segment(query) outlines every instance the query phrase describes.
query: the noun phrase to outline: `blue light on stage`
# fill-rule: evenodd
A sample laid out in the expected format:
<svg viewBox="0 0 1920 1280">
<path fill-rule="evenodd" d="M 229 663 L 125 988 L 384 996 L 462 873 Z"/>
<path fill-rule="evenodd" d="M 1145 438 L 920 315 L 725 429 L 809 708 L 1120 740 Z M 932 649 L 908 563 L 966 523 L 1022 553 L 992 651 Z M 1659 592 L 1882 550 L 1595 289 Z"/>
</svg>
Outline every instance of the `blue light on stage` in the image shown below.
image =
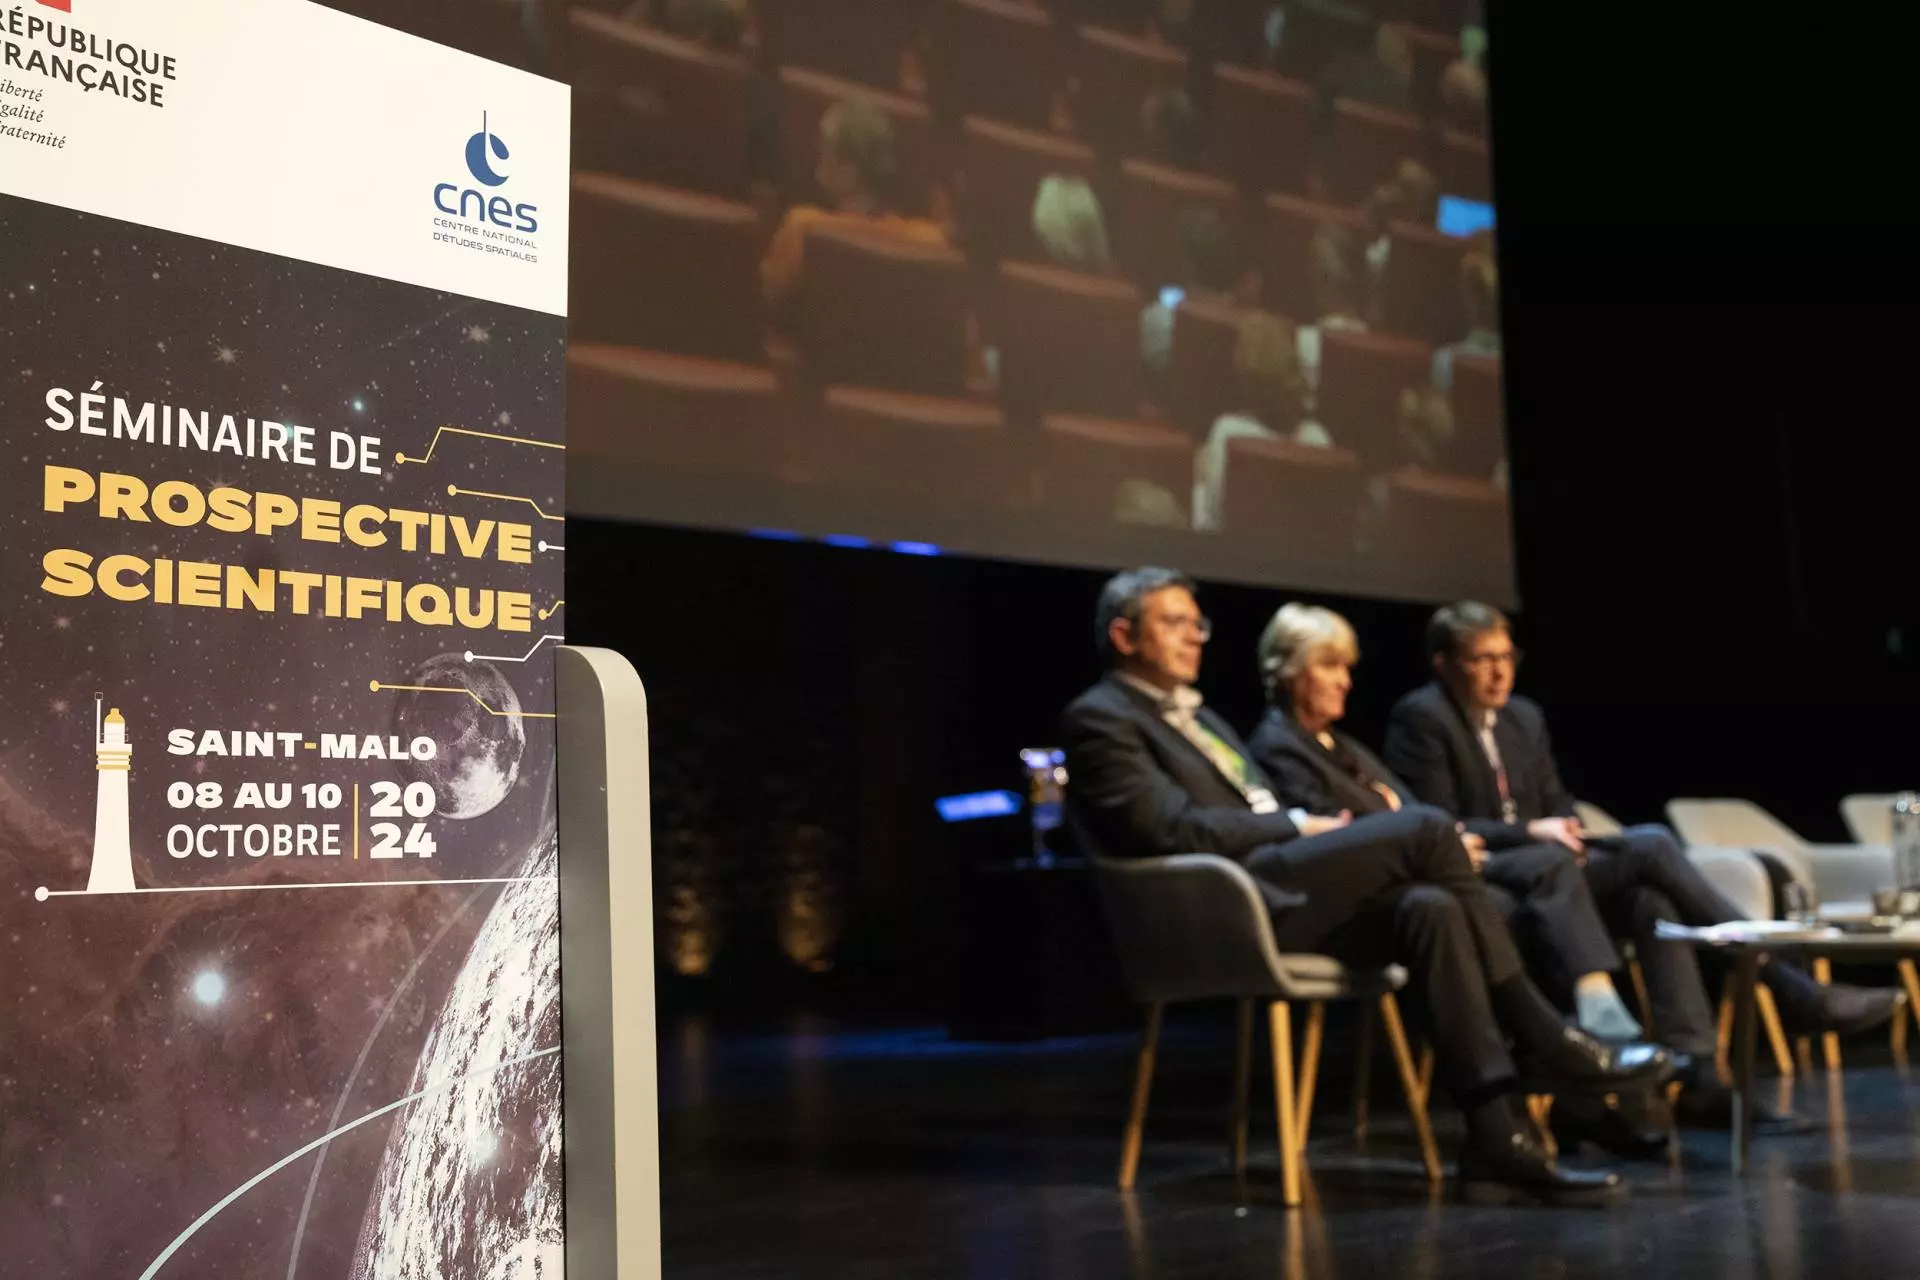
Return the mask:
<svg viewBox="0 0 1920 1280">
<path fill-rule="evenodd" d="M 1484 229 L 1491 229 L 1495 224 L 1493 204 L 1450 195 L 1441 195 L 1435 228 L 1448 236 L 1465 237 Z"/>
<path fill-rule="evenodd" d="M 935 805 L 943 821 L 952 823 L 985 818 L 1010 816 L 1019 812 L 1022 803 L 1019 796 L 1007 789 L 936 798 Z"/>
<path fill-rule="evenodd" d="M 824 545 L 846 549 L 883 549 L 899 554 L 926 557 L 936 557 L 944 554 L 943 548 L 931 542 L 906 540 L 877 543 L 864 536 L 849 534 L 812 535 L 793 530 L 774 528 L 753 528 L 746 531 L 748 536 L 764 540 L 788 542 L 805 542 L 816 541 Z"/>
</svg>

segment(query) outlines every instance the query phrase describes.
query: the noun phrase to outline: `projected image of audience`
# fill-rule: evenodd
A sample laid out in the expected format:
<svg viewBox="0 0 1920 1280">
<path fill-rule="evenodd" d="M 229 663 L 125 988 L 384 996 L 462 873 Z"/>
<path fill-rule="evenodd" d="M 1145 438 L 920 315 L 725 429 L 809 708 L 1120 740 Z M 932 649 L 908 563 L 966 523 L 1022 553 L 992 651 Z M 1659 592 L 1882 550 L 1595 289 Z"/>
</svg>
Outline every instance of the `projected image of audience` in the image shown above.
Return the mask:
<svg viewBox="0 0 1920 1280">
<path fill-rule="evenodd" d="M 1441 3 L 1310 5 L 1262 0 L 645 0 L 637 5 L 546 4 L 538 56 L 576 86 L 570 414 L 577 459 L 573 509 L 586 514 L 1090 564 L 1169 557 L 1216 577 L 1408 596 L 1512 596 L 1495 233 L 1487 139 L 1486 36 L 1467 6 Z"/>
</svg>

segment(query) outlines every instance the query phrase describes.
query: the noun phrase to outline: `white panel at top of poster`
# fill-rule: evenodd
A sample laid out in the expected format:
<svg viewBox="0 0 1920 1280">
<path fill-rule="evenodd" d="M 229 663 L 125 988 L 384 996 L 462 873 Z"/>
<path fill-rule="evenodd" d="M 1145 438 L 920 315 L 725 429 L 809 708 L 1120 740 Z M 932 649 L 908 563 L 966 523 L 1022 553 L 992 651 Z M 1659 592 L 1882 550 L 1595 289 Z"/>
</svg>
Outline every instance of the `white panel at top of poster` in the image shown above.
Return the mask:
<svg viewBox="0 0 1920 1280">
<path fill-rule="evenodd" d="M 301 0 L 67 0 L 70 12 L 41 0 L 0 4 L 0 107 L 21 108 L 0 119 L 0 191 L 154 227 L 550 314 L 566 314 L 570 94 L 564 85 Z M 161 87 L 159 107 L 104 85 L 109 69 L 118 80 L 150 79 Z M 86 66 L 73 84 L 51 73 L 55 57 Z M 172 77 L 140 75 L 157 59 L 172 59 Z M 81 56 L 57 44 L 71 28 L 81 34 Z M 65 140 L 51 147 L 29 135 Z"/>
</svg>

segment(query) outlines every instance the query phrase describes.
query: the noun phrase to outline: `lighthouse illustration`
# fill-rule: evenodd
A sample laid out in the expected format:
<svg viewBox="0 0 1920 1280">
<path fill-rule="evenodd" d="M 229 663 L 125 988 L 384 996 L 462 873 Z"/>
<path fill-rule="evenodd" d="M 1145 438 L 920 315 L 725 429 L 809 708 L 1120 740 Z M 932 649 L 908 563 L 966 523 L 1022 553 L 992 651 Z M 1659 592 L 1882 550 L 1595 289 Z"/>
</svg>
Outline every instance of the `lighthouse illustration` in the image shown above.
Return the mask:
<svg viewBox="0 0 1920 1280">
<path fill-rule="evenodd" d="M 98 779 L 94 845 L 87 893 L 133 892 L 136 888 L 131 861 L 129 821 L 129 777 L 131 752 L 124 720 L 118 708 L 111 709 L 102 721 L 100 715 L 101 699 L 96 695 L 96 750 Z"/>
</svg>

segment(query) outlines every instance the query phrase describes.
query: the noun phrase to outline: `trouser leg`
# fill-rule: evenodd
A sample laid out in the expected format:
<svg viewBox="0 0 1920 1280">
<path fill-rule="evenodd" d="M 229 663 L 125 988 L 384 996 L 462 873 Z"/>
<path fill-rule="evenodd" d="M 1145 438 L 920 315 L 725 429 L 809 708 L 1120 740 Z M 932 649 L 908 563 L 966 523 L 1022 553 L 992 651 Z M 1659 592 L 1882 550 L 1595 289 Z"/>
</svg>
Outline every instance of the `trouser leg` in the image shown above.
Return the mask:
<svg viewBox="0 0 1920 1280">
<path fill-rule="evenodd" d="M 1633 938 L 1646 981 L 1652 1036 L 1673 1049 L 1710 1061 L 1717 1051 L 1715 1016 L 1707 995 L 1696 949 L 1690 945 L 1657 939 L 1654 928 L 1660 920 L 1678 920 L 1677 906 L 1663 892 L 1650 887 L 1637 887 L 1622 896 L 1620 926 L 1624 934 Z"/>
<path fill-rule="evenodd" d="M 1404 1007 L 1434 1047 L 1437 1080 L 1457 1102 L 1467 1106 L 1507 1087 L 1517 1074 L 1490 999 L 1481 951 L 1466 905 L 1446 889 L 1431 884 L 1405 883 L 1378 893 L 1350 918 L 1319 938 L 1318 948 L 1357 968 L 1397 963 L 1410 975 L 1402 997 Z"/>
<path fill-rule="evenodd" d="M 1319 939 L 1357 914 L 1363 905 L 1388 890 L 1408 884 L 1431 884 L 1447 890 L 1463 906 L 1489 984 L 1498 985 L 1523 972 L 1498 898 L 1473 867 L 1449 816 L 1427 806 L 1410 806 L 1397 812 L 1360 818 L 1340 830 L 1258 850 L 1245 864 L 1252 873 L 1284 888 L 1306 893 L 1308 904 L 1284 913 L 1277 927 L 1288 937 L 1282 949 L 1313 950 Z"/>
<path fill-rule="evenodd" d="M 1513 895 L 1521 904 L 1514 934 L 1526 942 L 1525 952 L 1541 985 L 1565 1002 L 1575 980 L 1590 973 L 1615 971 L 1623 964 L 1610 932 L 1572 852 L 1560 845 L 1538 844 L 1494 853 L 1484 869 L 1486 880 Z"/>
<path fill-rule="evenodd" d="M 1590 851 L 1584 875 L 1596 902 L 1612 927 L 1633 940 L 1645 974 L 1656 1033 L 1673 1048 L 1698 1056 L 1712 1054 L 1716 1047 L 1716 1028 L 1696 949 L 1685 943 L 1658 939 L 1655 926 L 1662 919 L 1689 925 L 1709 925 L 1739 918 L 1739 912 L 1707 881 L 1664 827 L 1647 826 L 1628 829 L 1619 848 Z"/>
</svg>

